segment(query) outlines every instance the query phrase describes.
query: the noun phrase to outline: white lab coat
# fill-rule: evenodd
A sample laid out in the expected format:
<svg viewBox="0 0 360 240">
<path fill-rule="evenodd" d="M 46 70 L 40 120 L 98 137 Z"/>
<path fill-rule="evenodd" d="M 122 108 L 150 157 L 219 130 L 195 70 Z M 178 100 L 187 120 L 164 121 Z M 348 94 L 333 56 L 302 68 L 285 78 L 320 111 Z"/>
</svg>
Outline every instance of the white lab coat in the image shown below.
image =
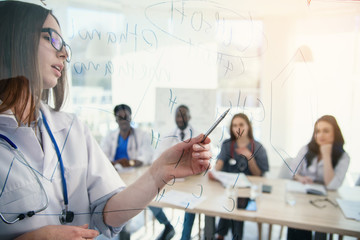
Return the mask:
<svg viewBox="0 0 360 240">
<path fill-rule="evenodd" d="M 81 225 L 92 222 L 97 213 L 90 214 L 90 205 L 107 194 L 112 193 L 125 185 L 96 142 L 87 127 L 81 124 L 75 115 L 54 111 L 42 103 L 41 107 L 62 154 L 69 201 L 69 210 L 75 213 L 74 221 L 70 225 Z M 57 156 L 50 137 L 41 121 L 39 126 L 42 137 L 42 148 L 32 129 L 26 126 L 19 127 L 12 113 L 8 110 L 7 114 L 0 114 L 0 133 L 6 136 L 15 143 L 26 159 L 37 174 L 44 187 L 49 199 L 49 205 L 44 211 L 13 224 L 8 225 L 0 220 L 0 239 L 11 239 L 26 232 L 34 230 L 46 225 L 59 225 L 59 215 L 64 207 L 61 175 Z M 23 178 L 20 169 L 13 167 L 3 192 L 0 198 L 0 204 L 4 204 L 1 199 L 5 195 L 11 196 L 17 192 L 21 195 L 28 195 L 25 191 L 29 189 L 29 180 Z M 0 146 L 0 159 L 1 163 L 0 174 L 1 178 L 0 187 L 3 188 L 4 182 L 4 176 L 8 173 L 11 160 L 2 158 L 10 151 Z M 19 201 L 20 207 L 27 205 L 27 201 Z M 35 209 L 26 209 L 30 211 Z M 100 226 L 92 226 L 98 228 Z"/>
<path fill-rule="evenodd" d="M 127 151 L 129 158 L 133 160 L 137 160 L 141 161 L 146 165 L 150 164 L 152 159 L 153 153 L 153 149 L 151 145 L 151 139 L 150 135 L 143 131 L 139 129 L 131 128 L 131 132 L 129 136 Z M 109 132 L 104 138 L 101 143 L 101 147 L 106 155 L 110 161 L 114 160 L 115 155 L 118 142 L 118 138 L 120 133 L 120 128 Z"/>
</svg>

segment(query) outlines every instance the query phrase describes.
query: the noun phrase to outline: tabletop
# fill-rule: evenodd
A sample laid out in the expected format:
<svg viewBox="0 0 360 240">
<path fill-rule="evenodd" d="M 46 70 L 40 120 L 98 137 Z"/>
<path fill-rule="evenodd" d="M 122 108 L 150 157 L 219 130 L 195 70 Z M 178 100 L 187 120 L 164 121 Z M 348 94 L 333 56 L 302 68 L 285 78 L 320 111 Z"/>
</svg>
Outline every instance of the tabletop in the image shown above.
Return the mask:
<svg viewBox="0 0 360 240">
<path fill-rule="evenodd" d="M 161 196 L 157 196 L 149 205 L 160 207 L 167 207 L 179 209 L 194 213 L 202 213 L 208 216 L 214 216 L 236 220 L 251 221 L 261 223 L 277 224 L 300 229 L 304 229 L 350 236 L 360 237 L 360 222 L 350 219 L 345 218 L 340 208 L 327 201 L 320 201 L 326 198 L 335 203 L 337 198 L 360 201 L 360 187 L 342 188 L 336 191 L 328 191 L 328 196 L 322 196 L 299 193 L 290 193 L 295 200 L 295 205 L 288 204 L 285 198 L 288 193 L 286 191 L 286 183 L 290 180 L 280 179 L 274 179 L 263 177 L 248 176 L 249 181 L 255 185 L 269 185 L 273 187 L 271 193 L 262 193 L 256 199 L 257 211 L 249 211 L 236 208 L 236 201 L 237 197 L 250 197 L 252 189 L 248 188 L 229 189 L 223 187 L 220 182 L 209 180 L 208 175 L 200 174 L 182 179 L 177 179 L 173 182 L 168 183 L 161 192 L 165 196 L 170 190 L 175 190 L 192 194 L 194 198 L 203 198 L 202 202 L 191 209 L 182 207 L 171 203 L 166 203 L 161 200 Z M 130 184 L 147 168 L 144 167 L 139 169 L 119 174 L 126 184 Z M 310 203 L 311 199 L 319 201 L 316 206 Z"/>
</svg>

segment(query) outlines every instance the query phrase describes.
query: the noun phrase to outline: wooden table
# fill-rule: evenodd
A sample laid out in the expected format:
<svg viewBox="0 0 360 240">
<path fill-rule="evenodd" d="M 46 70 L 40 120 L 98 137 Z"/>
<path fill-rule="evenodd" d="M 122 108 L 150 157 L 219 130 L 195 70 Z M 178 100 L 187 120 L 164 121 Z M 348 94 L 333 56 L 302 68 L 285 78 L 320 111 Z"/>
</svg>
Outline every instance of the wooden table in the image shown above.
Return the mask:
<svg viewBox="0 0 360 240">
<path fill-rule="evenodd" d="M 263 193 L 257 199 L 257 211 L 238 210 L 236 207 L 236 200 L 237 196 L 246 197 L 250 197 L 250 189 L 246 188 L 236 189 L 232 196 L 219 182 L 209 180 L 204 174 L 189 177 L 182 181 L 175 182 L 174 184 L 165 186 L 165 193 L 171 190 L 176 190 L 191 193 L 196 197 L 206 197 L 204 201 L 193 209 L 187 209 L 160 201 L 152 201 L 149 205 L 160 207 L 167 207 L 179 209 L 194 213 L 202 213 L 208 216 L 216 216 L 229 219 L 262 223 L 276 224 L 295 228 L 336 234 L 349 236 L 360 237 L 360 222 L 345 218 L 340 208 L 336 207 L 325 201 L 320 203 L 325 208 L 317 208 L 310 203 L 310 200 L 323 199 L 325 196 L 320 196 L 297 193 L 292 193 L 296 200 L 296 204 L 292 206 L 286 203 L 285 198 L 286 193 L 285 188 L 287 179 L 272 179 L 260 177 L 248 176 L 250 182 L 256 184 L 262 183 L 273 186 L 271 194 Z M 360 201 L 360 187 L 343 188 L 336 191 L 328 192 L 328 198 L 335 202 L 337 198 L 356 200 Z M 136 172 L 120 173 L 123 180 L 128 184 L 133 182 L 145 168 L 142 168 Z"/>
</svg>

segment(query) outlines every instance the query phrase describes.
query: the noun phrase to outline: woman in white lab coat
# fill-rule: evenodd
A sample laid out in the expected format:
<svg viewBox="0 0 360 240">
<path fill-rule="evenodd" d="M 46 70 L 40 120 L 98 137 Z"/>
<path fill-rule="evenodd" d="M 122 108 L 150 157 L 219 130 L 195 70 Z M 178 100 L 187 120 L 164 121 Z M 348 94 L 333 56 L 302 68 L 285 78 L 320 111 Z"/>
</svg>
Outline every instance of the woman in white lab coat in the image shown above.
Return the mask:
<svg viewBox="0 0 360 240">
<path fill-rule="evenodd" d="M 315 183 L 322 184 L 329 190 L 337 190 L 342 184 L 344 179 L 349 165 L 350 159 L 349 155 L 345 151 L 343 147 L 345 142 L 339 126 L 334 116 L 328 115 L 324 115 L 317 120 L 314 126 L 314 130 L 310 142 L 305 146 L 301 148 L 297 156 L 291 163 L 291 169 L 297 169 L 297 173 L 293 176 L 294 180 L 301 182 L 304 184 L 311 184 Z M 312 233 L 311 231 L 301 230 L 300 229 L 288 228 L 287 237 L 288 240 L 294 240 L 311 239 Z M 327 233 L 315 232 L 315 240 L 327 239 Z"/>
<path fill-rule="evenodd" d="M 71 49 L 62 39 L 59 23 L 49 10 L 37 5 L 22 2 L 2 1 L 0 5 L 0 159 L 1 166 L 0 171 L 1 188 L 0 197 L 0 239 L 92 239 L 100 233 L 111 236 L 119 232 L 126 221 L 144 209 L 166 183 L 176 177 L 183 177 L 201 172 L 207 169 L 211 155 L 209 149 L 210 138 L 201 144 L 202 134 L 189 143 L 182 142 L 164 152 L 152 165 L 147 172 L 133 184 L 126 187 L 99 147 L 87 128 L 80 123 L 75 115 L 59 112 L 64 100 L 66 85 L 65 62 L 71 60 Z M 47 105 L 50 95 L 54 97 L 54 108 Z M 174 168 L 181 156 L 180 164 Z"/>
</svg>

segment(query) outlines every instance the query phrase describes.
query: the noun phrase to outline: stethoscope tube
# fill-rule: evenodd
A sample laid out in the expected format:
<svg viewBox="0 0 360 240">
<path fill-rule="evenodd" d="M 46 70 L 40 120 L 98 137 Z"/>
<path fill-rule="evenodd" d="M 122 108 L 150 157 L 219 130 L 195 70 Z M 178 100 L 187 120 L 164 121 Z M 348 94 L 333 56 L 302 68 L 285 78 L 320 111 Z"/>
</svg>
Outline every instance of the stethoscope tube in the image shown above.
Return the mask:
<svg viewBox="0 0 360 240">
<path fill-rule="evenodd" d="M 15 149 L 17 149 L 17 147 L 9 138 L 2 134 L 0 134 L 0 138 L 6 141 L 9 145 Z"/>
<path fill-rule="evenodd" d="M 30 211 L 26 213 L 22 213 L 18 215 L 16 219 L 12 221 L 8 221 L 0 212 L 0 217 L 3 222 L 7 224 L 13 224 L 23 219 L 27 216 L 27 217 L 31 217 L 40 212 L 44 210 L 48 207 L 49 201 L 48 197 L 44 188 L 40 180 L 25 158 L 19 150 L 15 143 L 10 140 L 9 138 L 2 134 L 0 134 L 0 139 L 2 139 L 8 143 L 13 149 L 10 148 L 10 150 L 15 152 L 25 163 L 29 168 L 34 176 L 40 187 L 43 192 L 46 199 L 46 203 L 45 203 L 44 207 L 41 208 L 35 211 Z"/>
<path fill-rule="evenodd" d="M 68 199 L 67 186 L 65 176 L 65 171 L 61 154 L 60 150 L 54 136 L 44 115 L 42 111 L 40 111 L 42 115 L 43 122 L 53 144 L 57 155 L 60 167 L 62 183 L 64 202 L 65 207 L 62 211 L 59 219 L 62 224 L 68 223 L 73 221 L 74 216 L 73 212 L 68 210 Z M 42 184 L 37 176 L 31 167 L 30 168 L 46 197 L 46 203 L 44 207 L 38 210 L 34 211 L 30 211 L 26 213 L 22 213 L 18 215 L 18 216 L 15 220 L 11 221 L 6 220 L 0 212 L 0 217 L 4 222 L 8 224 L 12 224 L 17 222 L 25 218 L 26 216 L 31 217 L 37 213 L 45 210 L 48 206 L 49 200 L 45 190 Z M 0 134 L 0 138 L 7 142 L 13 149 L 12 150 L 16 152 L 24 161 L 28 166 L 30 166 L 23 155 L 21 153 L 15 143 L 10 140 L 9 138 L 2 134 Z"/>
</svg>

